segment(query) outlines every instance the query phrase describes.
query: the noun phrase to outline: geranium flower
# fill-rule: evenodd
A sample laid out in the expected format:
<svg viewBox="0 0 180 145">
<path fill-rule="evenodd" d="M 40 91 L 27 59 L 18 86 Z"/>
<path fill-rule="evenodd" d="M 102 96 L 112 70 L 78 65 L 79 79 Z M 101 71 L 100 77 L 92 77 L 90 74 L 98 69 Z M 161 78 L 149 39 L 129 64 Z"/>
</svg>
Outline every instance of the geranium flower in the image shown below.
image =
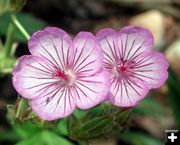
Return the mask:
<svg viewBox="0 0 180 145">
<path fill-rule="evenodd" d="M 24 97 L 31 100 L 31 104 L 32 108 L 38 115 L 40 117 L 45 120 L 52 120 L 65 117 L 72 113 L 76 106 L 81 109 L 87 109 L 96 105 L 103 101 L 108 91 L 108 78 L 106 74 L 102 69 L 103 54 L 98 42 L 95 37 L 91 33 L 87 32 L 80 32 L 72 41 L 69 35 L 64 31 L 60 29 L 52 27 L 48 27 L 43 30 L 33 34 L 29 41 L 28 45 L 31 55 L 26 55 L 21 57 L 17 66 L 13 72 L 13 84 L 18 93 Z"/>
<path fill-rule="evenodd" d="M 132 26 L 128 26 L 121 29 L 119 33 L 110 28 L 106 28 L 99 31 L 96 36 L 99 39 L 100 45 L 104 53 L 104 59 L 103 64 L 104 68 L 108 71 L 111 79 L 109 100 L 115 105 L 122 107 L 130 107 L 135 105 L 146 96 L 149 90 L 153 88 L 157 88 L 163 85 L 166 80 L 168 76 L 167 70 L 168 66 L 168 62 L 162 53 L 153 51 L 153 44 L 154 42 L 152 34 L 146 29 L 139 27 Z"/>
</svg>

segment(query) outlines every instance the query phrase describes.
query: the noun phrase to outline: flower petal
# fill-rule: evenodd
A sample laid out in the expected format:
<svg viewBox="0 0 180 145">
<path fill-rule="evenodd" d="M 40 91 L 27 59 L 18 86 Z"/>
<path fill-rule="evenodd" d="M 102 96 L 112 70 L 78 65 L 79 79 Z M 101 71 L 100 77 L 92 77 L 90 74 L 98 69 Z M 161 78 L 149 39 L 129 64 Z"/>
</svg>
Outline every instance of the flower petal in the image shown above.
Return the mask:
<svg viewBox="0 0 180 145">
<path fill-rule="evenodd" d="M 148 91 L 148 87 L 141 81 L 136 79 L 130 78 L 132 79 L 127 79 L 123 78 L 121 79 L 115 78 L 117 79 L 111 79 L 113 80 L 111 84 L 110 90 L 111 94 L 110 96 L 110 100 L 112 103 L 113 104 L 120 107 L 129 107 L 134 106 L 147 95 Z"/>
<path fill-rule="evenodd" d="M 43 58 L 36 57 L 36 56 L 27 55 L 22 57 L 21 57 L 17 66 L 14 70 L 13 73 L 13 85 L 17 92 L 24 97 L 30 99 L 35 98 L 49 91 L 58 85 L 57 84 L 58 79 L 53 77 L 53 67 L 48 64 Z"/>
<path fill-rule="evenodd" d="M 105 98 L 109 90 L 109 78 L 106 72 L 103 71 L 101 72 L 91 76 L 79 77 L 77 78 L 76 83 L 73 90 L 74 95 L 76 99 L 77 105 L 80 109 L 87 109 L 96 105 L 100 103 L 105 100 Z"/>
<path fill-rule="evenodd" d="M 125 61 L 127 60 L 132 61 L 138 59 L 138 58 L 146 55 L 152 52 L 153 44 L 154 44 L 154 40 L 151 32 L 148 30 L 141 27 L 132 26 L 128 26 L 123 28 L 122 28 L 118 34 L 118 36 L 116 42 L 117 42 L 116 44 L 117 46 L 115 47 L 119 47 L 118 49 L 122 51 L 120 51 L 121 55 L 121 59 Z"/>
<path fill-rule="evenodd" d="M 131 68 L 131 76 L 143 81 L 149 88 L 158 88 L 164 84 L 168 77 L 168 73 L 167 70 L 168 66 L 169 66 L 167 61 L 163 54 L 162 54 L 159 52 L 155 52 L 150 55 L 146 56 L 146 57 L 139 60 L 133 68 L 132 70 Z"/>
<path fill-rule="evenodd" d="M 74 111 L 75 107 L 75 101 L 72 95 L 71 90 L 65 87 L 61 88 L 54 89 L 54 90 L 50 92 L 45 95 L 44 95 L 32 100 L 31 104 L 32 108 L 42 119 L 47 120 L 53 120 L 66 117 L 68 116 Z"/>
<path fill-rule="evenodd" d="M 93 74 L 97 72 L 100 68 L 102 64 L 103 58 L 102 50 L 100 49 L 99 44 L 95 37 L 91 33 L 87 32 L 80 32 L 74 39 L 74 56 L 72 59 L 74 70 L 77 74 L 80 74 L 88 76 Z"/>
<path fill-rule="evenodd" d="M 115 39 L 117 35 L 117 32 L 110 28 L 105 28 L 101 30 L 96 34 L 96 36 L 98 39 L 100 43 L 100 45 L 103 51 L 104 55 L 104 67 L 110 67 L 114 65 L 119 61 L 120 57 L 120 52 L 121 50 L 117 49 L 120 47 L 116 47 L 115 44 L 116 43 L 115 40 L 117 39 Z"/>
<path fill-rule="evenodd" d="M 33 34 L 28 43 L 29 49 L 31 54 L 33 55 L 42 57 L 49 61 L 55 67 L 60 69 L 63 70 L 69 66 L 70 64 L 71 66 L 70 58 L 74 57 L 73 56 L 73 48 L 72 41 L 70 37 L 66 32 L 61 29 L 53 27 L 48 27 L 41 31 L 39 31 Z"/>
</svg>

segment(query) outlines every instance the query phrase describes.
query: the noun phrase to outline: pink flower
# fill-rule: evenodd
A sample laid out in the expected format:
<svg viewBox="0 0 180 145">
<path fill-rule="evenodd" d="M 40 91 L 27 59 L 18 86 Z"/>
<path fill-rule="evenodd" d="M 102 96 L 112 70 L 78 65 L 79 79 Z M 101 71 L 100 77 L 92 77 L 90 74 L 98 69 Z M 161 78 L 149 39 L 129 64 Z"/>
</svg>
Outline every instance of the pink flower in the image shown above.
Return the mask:
<svg viewBox="0 0 180 145">
<path fill-rule="evenodd" d="M 117 106 L 124 107 L 130 107 L 135 105 L 146 96 L 149 90 L 153 88 L 157 88 L 163 85 L 166 80 L 168 76 L 168 72 L 167 71 L 168 67 L 168 63 L 162 53 L 153 51 L 153 44 L 154 42 L 152 34 L 146 29 L 139 27 L 132 26 L 128 26 L 121 29 L 120 32 L 116 32 L 112 29 L 106 28 L 97 33 L 97 38 L 99 39 L 100 45 L 104 53 L 104 59 L 103 64 L 104 68 L 108 71 L 111 79 L 110 90 L 110 94 L 109 98 L 112 103 Z"/>
<path fill-rule="evenodd" d="M 24 97 L 31 100 L 31 104 L 32 108 L 38 115 L 40 117 L 45 120 L 52 120 L 65 117 L 72 113 L 76 106 L 81 109 L 87 109 L 92 107 L 98 104 L 103 101 L 108 91 L 108 77 L 102 69 L 103 54 L 98 42 L 95 37 L 91 33 L 87 32 L 80 32 L 72 41 L 69 35 L 64 31 L 60 29 L 52 27 L 48 27 L 43 30 L 35 33 L 30 39 L 28 44 L 31 55 L 22 56 L 19 60 L 17 67 L 13 70 L 13 84 L 18 93 Z"/>
</svg>

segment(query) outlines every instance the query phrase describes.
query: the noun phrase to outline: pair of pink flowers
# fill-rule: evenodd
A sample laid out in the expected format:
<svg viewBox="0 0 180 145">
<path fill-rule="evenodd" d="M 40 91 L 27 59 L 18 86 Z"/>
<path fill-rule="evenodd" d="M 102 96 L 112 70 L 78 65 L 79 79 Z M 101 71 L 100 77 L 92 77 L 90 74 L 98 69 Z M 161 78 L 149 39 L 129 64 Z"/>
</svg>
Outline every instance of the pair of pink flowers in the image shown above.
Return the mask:
<svg viewBox="0 0 180 145">
<path fill-rule="evenodd" d="M 152 88 L 158 88 L 164 83 L 168 76 L 167 70 L 168 64 L 165 58 L 161 53 L 153 51 L 153 35 L 147 30 L 141 27 L 129 26 L 121 29 L 119 33 L 109 28 L 100 30 L 95 36 L 88 32 L 81 32 L 72 40 L 70 36 L 64 31 L 58 28 L 48 27 L 33 34 L 28 44 L 31 55 L 22 56 L 19 60 L 17 67 L 13 70 L 13 84 L 18 93 L 24 97 L 31 100 L 32 109 L 44 120 L 54 120 L 59 118 L 63 118 L 71 114 L 75 109 L 77 107 L 81 109 L 88 109 L 104 101 L 110 100 L 114 105 L 122 107 L 130 107 L 135 105 L 147 95 L 148 91 Z"/>
</svg>

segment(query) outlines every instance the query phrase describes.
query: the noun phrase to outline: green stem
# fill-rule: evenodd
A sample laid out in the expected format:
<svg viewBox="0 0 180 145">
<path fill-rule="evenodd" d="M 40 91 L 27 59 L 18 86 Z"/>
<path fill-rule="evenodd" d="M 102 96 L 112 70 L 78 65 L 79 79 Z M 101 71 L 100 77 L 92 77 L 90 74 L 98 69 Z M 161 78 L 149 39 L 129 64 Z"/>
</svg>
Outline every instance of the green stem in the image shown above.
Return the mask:
<svg viewBox="0 0 180 145">
<path fill-rule="evenodd" d="M 5 48 L 5 56 L 8 57 L 10 56 L 13 42 L 14 32 L 15 29 L 13 24 L 11 23 L 10 23 L 8 28 L 6 37 Z"/>
<path fill-rule="evenodd" d="M 15 116 L 16 118 L 20 118 L 21 119 L 26 107 L 27 107 L 28 104 L 26 99 L 20 97 L 18 101 L 18 102 L 17 106 L 18 104 Z"/>
<path fill-rule="evenodd" d="M 30 39 L 30 35 L 28 33 L 18 20 L 15 14 L 11 14 L 11 17 L 14 24 L 24 36 L 28 41 Z"/>
<path fill-rule="evenodd" d="M 79 140 L 81 141 L 78 141 L 79 145 L 89 145 L 88 141 L 83 140 Z"/>
</svg>

